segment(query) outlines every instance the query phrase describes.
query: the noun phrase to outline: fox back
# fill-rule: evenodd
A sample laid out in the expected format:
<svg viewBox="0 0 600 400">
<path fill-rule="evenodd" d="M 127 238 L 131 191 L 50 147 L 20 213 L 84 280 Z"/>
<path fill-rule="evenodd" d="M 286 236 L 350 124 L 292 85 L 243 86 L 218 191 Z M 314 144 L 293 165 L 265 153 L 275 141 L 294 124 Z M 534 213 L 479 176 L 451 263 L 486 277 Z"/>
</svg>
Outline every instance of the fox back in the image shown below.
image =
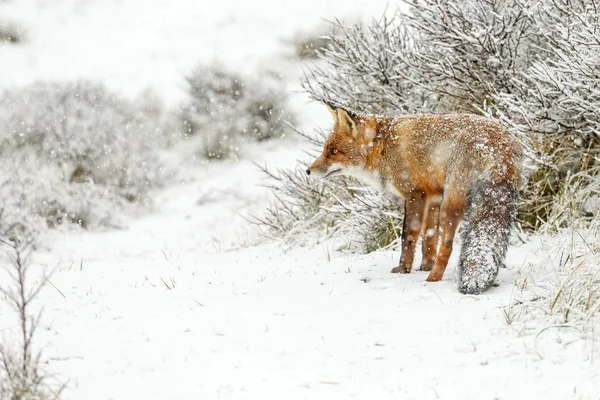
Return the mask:
<svg viewBox="0 0 600 400">
<path fill-rule="evenodd" d="M 483 117 L 468 114 L 422 115 L 397 117 L 368 115 L 351 115 L 338 108 L 334 128 L 326 141 L 323 153 L 310 167 L 310 171 L 330 176 L 342 173 L 364 179 L 369 183 L 390 181 L 391 185 L 387 187 L 403 197 L 416 186 L 430 193 L 443 193 L 447 175 L 454 174 L 452 183 L 467 186 L 476 179 L 485 177 L 493 181 L 510 181 L 518 186 L 521 152 L 519 144 L 499 125 Z"/>
</svg>

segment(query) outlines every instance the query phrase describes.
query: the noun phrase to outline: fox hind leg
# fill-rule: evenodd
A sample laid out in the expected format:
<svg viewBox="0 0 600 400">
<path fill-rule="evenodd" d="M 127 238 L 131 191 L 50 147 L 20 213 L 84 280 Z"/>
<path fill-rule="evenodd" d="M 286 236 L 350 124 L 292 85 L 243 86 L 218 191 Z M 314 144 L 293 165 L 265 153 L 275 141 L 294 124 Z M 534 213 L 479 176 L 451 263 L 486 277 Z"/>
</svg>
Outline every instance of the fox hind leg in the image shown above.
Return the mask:
<svg viewBox="0 0 600 400">
<path fill-rule="evenodd" d="M 431 271 L 434 265 L 438 249 L 439 237 L 439 219 L 440 211 L 441 195 L 435 194 L 436 195 L 427 196 L 426 203 L 423 229 L 422 236 L 422 260 L 420 268 L 421 271 Z"/>
<path fill-rule="evenodd" d="M 441 240 L 435 262 L 431 271 L 427 279 L 428 282 L 435 282 L 441 280 L 452 252 L 454 238 L 457 227 L 463 216 L 464 212 L 464 196 L 461 195 L 455 196 L 451 193 L 445 193 L 440 210 L 439 223 L 441 230 Z"/>
<path fill-rule="evenodd" d="M 404 217 L 404 221 L 402 233 L 402 251 L 399 266 L 392 269 L 391 273 L 410 273 L 412 269 L 412 265 L 414 258 L 416 243 L 420 235 L 425 208 L 425 193 L 421 191 L 415 191 L 405 199 Z"/>
</svg>

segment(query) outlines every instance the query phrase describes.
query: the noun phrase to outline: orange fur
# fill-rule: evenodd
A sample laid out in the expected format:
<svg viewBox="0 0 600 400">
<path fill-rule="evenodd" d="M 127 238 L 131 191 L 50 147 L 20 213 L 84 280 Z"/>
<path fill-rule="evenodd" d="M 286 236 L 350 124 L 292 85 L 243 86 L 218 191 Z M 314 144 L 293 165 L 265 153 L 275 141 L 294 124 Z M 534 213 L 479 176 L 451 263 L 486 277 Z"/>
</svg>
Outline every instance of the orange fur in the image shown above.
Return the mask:
<svg viewBox="0 0 600 400">
<path fill-rule="evenodd" d="M 335 125 L 325 143 L 323 152 L 312 164 L 307 172 L 313 172 L 328 176 L 339 174 L 349 174 L 381 184 L 384 190 L 391 190 L 405 200 L 405 219 L 403 233 L 402 255 L 399 266 L 391 272 L 407 273 L 411 271 L 416 243 L 420 235 L 423 240 L 423 253 L 422 270 L 431 270 L 427 281 L 441 281 L 451 254 L 455 231 L 464 214 L 469 189 L 477 179 L 486 179 L 494 183 L 505 183 L 514 188 L 519 186 L 521 150 L 520 145 L 499 125 L 482 117 L 466 114 L 432 115 L 418 115 L 397 117 L 376 115 L 356 115 L 341 108 L 332 109 Z"/>
</svg>

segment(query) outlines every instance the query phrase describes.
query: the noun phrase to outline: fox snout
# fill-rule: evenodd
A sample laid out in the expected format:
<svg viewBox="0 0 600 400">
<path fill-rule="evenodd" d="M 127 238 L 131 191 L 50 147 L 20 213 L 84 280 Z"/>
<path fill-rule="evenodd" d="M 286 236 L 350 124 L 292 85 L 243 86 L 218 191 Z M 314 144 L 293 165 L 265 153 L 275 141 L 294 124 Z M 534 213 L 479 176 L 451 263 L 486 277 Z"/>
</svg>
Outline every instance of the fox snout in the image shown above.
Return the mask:
<svg viewBox="0 0 600 400">
<path fill-rule="evenodd" d="M 310 175 L 312 171 L 313 172 L 317 172 L 319 174 L 325 174 L 328 172 L 329 166 L 326 159 L 321 155 L 321 156 L 316 159 L 308 168 L 306 171 L 307 175 Z"/>
</svg>

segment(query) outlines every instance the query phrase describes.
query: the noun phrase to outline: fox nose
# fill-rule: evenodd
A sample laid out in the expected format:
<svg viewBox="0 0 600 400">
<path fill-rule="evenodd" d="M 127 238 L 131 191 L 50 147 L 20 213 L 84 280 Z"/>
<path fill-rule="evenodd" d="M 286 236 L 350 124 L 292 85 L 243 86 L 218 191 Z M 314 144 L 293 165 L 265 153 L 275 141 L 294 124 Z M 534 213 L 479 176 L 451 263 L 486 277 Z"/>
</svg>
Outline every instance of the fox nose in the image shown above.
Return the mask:
<svg viewBox="0 0 600 400">
<path fill-rule="evenodd" d="M 310 169 L 307 169 L 306 172 L 307 175 L 310 175 L 311 172 Z"/>
</svg>

